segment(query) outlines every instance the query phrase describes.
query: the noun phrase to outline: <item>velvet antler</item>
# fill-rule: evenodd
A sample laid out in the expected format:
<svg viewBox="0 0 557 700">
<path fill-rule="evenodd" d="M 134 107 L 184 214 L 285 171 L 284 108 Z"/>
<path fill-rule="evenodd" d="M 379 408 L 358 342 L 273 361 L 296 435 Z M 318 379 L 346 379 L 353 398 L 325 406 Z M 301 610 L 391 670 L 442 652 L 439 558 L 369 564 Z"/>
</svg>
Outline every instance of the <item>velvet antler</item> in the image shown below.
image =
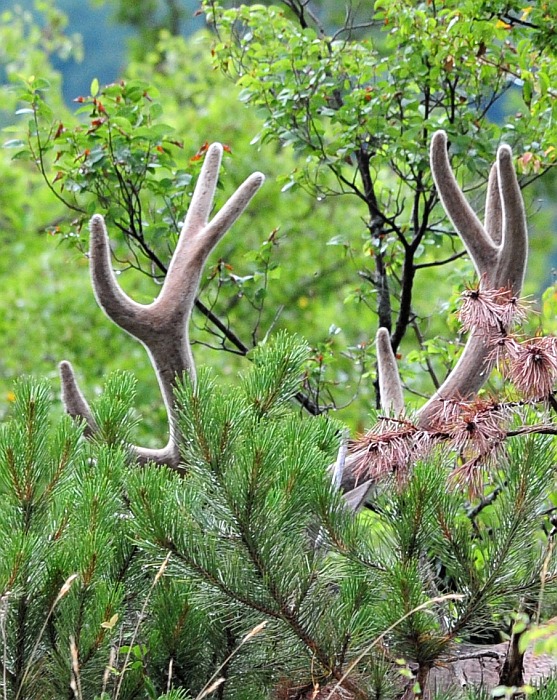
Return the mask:
<svg viewBox="0 0 557 700">
<path fill-rule="evenodd" d="M 442 203 L 473 262 L 480 279 L 479 291 L 506 289 L 510 295 L 519 296 L 522 287 L 527 259 L 528 244 L 525 212 L 520 189 L 512 162 L 512 151 L 506 144 L 500 147 L 488 181 L 485 220 L 483 225 L 468 203 L 453 174 L 447 152 L 447 136 L 442 130 L 434 134 L 431 144 L 431 167 L 435 183 Z M 439 408 L 439 402 L 447 400 L 464 400 L 472 398 L 486 381 L 493 366 L 493 338 L 482 328 L 472 328 L 468 341 L 457 364 L 441 386 L 418 413 L 417 427 L 427 430 Z M 402 387 L 387 329 L 380 328 L 376 339 L 378 374 L 382 409 L 387 413 L 401 413 L 404 407 Z M 345 498 L 352 509 L 356 509 L 364 502 L 371 485 L 371 480 L 355 486 L 354 467 L 356 460 L 354 452 L 346 457 L 343 484 L 346 490 Z"/>
<path fill-rule="evenodd" d="M 90 267 L 92 282 L 97 301 L 108 317 L 117 325 L 141 342 L 147 350 L 156 373 L 168 416 L 169 438 L 167 445 L 159 450 L 132 446 L 132 450 L 139 463 L 151 461 L 179 469 L 179 433 L 174 402 L 174 390 L 176 382 L 186 372 L 195 380 L 195 369 L 189 341 L 188 325 L 194 304 L 203 267 L 211 251 L 245 209 L 265 179 L 261 173 L 254 173 L 239 187 L 213 219 L 209 220 L 223 152 L 221 144 L 213 144 L 208 150 L 175 251 L 160 293 L 151 304 L 143 305 L 134 301 L 122 291 L 112 270 L 110 245 L 103 218 L 98 214 L 91 219 Z M 63 401 L 67 412 L 86 421 L 86 432 L 93 435 L 98 429 L 90 409 L 77 384 L 70 362 L 62 362 L 60 366 Z"/>
<path fill-rule="evenodd" d="M 401 383 L 395 356 L 390 341 L 389 331 L 383 327 L 377 330 L 376 339 L 376 351 L 378 370 L 379 391 L 381 399 L 381 407 L 387 414 L 392 413 L 399 414 L 404 411 L 404 403 L 402 383 Z"/>
<path fill-rule="evenodd" d="M 523 201 L 513 165 L 511 149 L 506 144 L 499 148 L 496 162 L 491 169 L 488 183 L 485 220 L 483 225 L 470 206 L 457 183 L 449 163 L 446 134 L 441 130 L 434 134 L 431 144 L 431 167 L 435 183 L 442 203 L 465 246 L 480 278 L 480 289 L 507 289 L 515 296 L 520 295 L 526 267 L 528 247 L 526 220 Z M 492 364 L 489 359 L 491 345 L 484 329 L 477 329 L 472 331 L 459 361 L 442 385 L 418 413 L 420 426 L 427 427 L 439 400 L 469 398 L 475 395 L 488 378 Z M 398 374 L 392 370 L 392 352 L 385 339 L 385 329 L 379 329 L 377 339 L 379 382 L 385 394 L 382 405 L 385 411 L 390 409 L 393 395 L 403 395 Z"/>
<path fill-rule="evenodd" d="M 446 134 L 441 131 L 434 134 L 431 145 L 431 166 L 434 179 L 442 204 L 461 238 L 474 264 L 480 279 L 480 289 L 508 289 L 515 297 L 520 294 L 524 278 L 528 252 L 528 238 L 524 205 L 512 160 L 512 153 L 510 147 L 503 145 L 499 147 L 496 162 L 491 169 L 488 184 L 484 226 L 469 205 L 457 183 L 449 163 Z M 454 398 L 469 398 L 476 394 L 488 378 L 492 365 L 489 360 L 490 348 L 485 332 L 481 329 L 472 331 L 458 363 L 439 389 L 419 412 L 420 425 L 426 426 L 437 409 L 437 401 Z"/>
</svg>

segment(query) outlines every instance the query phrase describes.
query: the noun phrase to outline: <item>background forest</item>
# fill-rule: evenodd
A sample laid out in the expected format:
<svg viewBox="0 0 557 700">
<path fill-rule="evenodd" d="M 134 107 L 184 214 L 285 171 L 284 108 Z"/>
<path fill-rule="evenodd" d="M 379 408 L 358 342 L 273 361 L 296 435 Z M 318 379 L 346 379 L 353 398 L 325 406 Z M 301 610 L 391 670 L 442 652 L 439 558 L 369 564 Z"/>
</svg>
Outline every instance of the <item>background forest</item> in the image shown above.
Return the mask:
<svg viewBox="0 0 557 700">
<path fill-rule="evenodd" d="M 348 165 L 341 177 L 357 175 L 358 163 L 342 163 L 361 135 L 353 132 L 357 111 L 349 104 L 334 128 L 345 135 L 332 142 L 324 154 L 281 117 L 279 108 L 292 109 L 296 99 L 295 84 L 289 97 L 265 113 L 265 85 L 246 87 L 249 65 L 239 87 L 215 67 L 214 35 L 203 29 L 185 39 L 181 34 L 193 28 L 195 7 L 170 3 L 122 4 L 103 3 L 107 37 L 96 30 L 99 17 L 83 6 L 67 5 L 74 22 L 68 32 L 63 12 L 40 4 L 32 15 L 19 4 L 3 13 L 3 71 L 12 83 L 33 76 L 49 81 L 48 92 L 36 91 L 50 111 L 44 134 L 61 124 L 69 133 L 88 110 L 72 110 L 102 73 L 141 82 L 151 89 L 159 123 L 167 125 L 169 133 L 156 137 L 180 143 L 170 153 L 173 171 L 182 173 L 173 190 L 148 193 L 175 200 L 176 217 L 181 215 L 180 185 L 196 174 L 196 156 L 206 142 L 219 140 L 230 146 L 227 164 L 230 188 L 256 168 L 269 177 L 248 230 L 220 250 L 205 302 L 237 336 L 242 347 L 227 346 L 242 355 L 274 327 L 302 331 L 315 350 L 311 392 L 314 403 L 341 410 L 341 418 L 360 431 L 375 400 L 372 340 L 377 326 L 377 289 L 373 257 L 379 240 L 392 260 L 393 279 L 401 274 L 402 258 L 396 252 L 396 241 L 371 235 L 369 201 L 338 182 L 337 164 Z M 80 197 L 66 208 L 57 195 L 69 185 L 60 179 L 54 196 L 30 162 L 37 154 L 17 149 L 26 121 L 16 86 L 6 82 L 1 119 L 13 136 L 6 132 L 4 196 L 11 206 L 2 207 L 7 248 L 4 286 L 0 410 L 7 411 L 12 380 L 23 372 L 55 375 L 57 360 L 80 357 L 87 380 L 95 383 L 114 367 L 133 368 L 141 383 L 140 407 L 151 435 L 154 386 L 142 349 L 112 328 L 93 305 L 79 249 L 86 237 L 83 226 L 98 201 L 96 183 L 71 184 Z M 462 66 L 463 76 L 455 75 L 458 128 L 464 135 L 459 151 L 474 156 L 474 171 L 462 177 L 476 202 L 481 202 L 481 182 L 499 140 L 519 143 L 525 190 L 531 233 L 530 271 L 526 291 L 540 299 L 551 282 L 555 254 L 551 164 L 553 149 L 547 105 L 534 103 L 528 120 L 523 88 L 507 78 L 492 88 L 489 70 L 476 83 L 475 66 Z M 411 310 L 399 316 L 394 349 L 402 343 L 403 376 L 412 379 L 412 389 L 426 395 L 439 378 L 427 379 L 431 357 L 438 361 L 437 374 L 442 377 L 458 352 L 453 329 L 447 334 L 446 324 L 457 287 L 473 279 L 467 258 L 437 269 L 437 262 L 453 254 L 450 227 L 432 225 L 432 232 L 415 244 L 417 272 Z M 319 26 L 342 37 L 372 35 L 380 56 L 389 57 L 389 33 L 380 31 L 380 20 L 370 20 L 365 7 L 355 5 L 350 16 L 334 2 L 315 5 Z M 396 210 L 400 228 L 408 226 L 411 200 L 392 194 L 406 176 L 393 171 L 386 152 L 373 165 L 376 194 L 388 217 Z M 423 106 L 405 97 L 404 114 L 393 116 L 389 133 L 382 124 L 376 138 L 394 145 L 403 160 L 421 128 Z M 155 240 L 176 223 L 160 215 L 161 203 L 152 198 L 149 224 Z M 354 65 L 337 65 L 337 57 L 332 58 L 329 86 L 362 68 L 357 57 L 342 48 Z M 232 354 L 202 351 L 204 359 L 234 376 L 238 364 Z M 220 348 L 223 338 L 199 318 L 200 334 L 194 341 Z M 410 62 L 402 77 L 395 73 L 388 88 L 396 99 L 397 82 L 417 94 Z M 48 141 L 44 167 L 51 184 L 68 166 L 57 168 L 52 157 L 56 144 Z M 365 120 L 389 118 L 382 106 L 365 93 Z M 149 281 L 126 272 L 121 279 L 150 296 Z M 79 84 L 84 94 L 63 92 L 62 75 L 51 65 L 63 69 L 71 85 Z M 322 105 L 309 103 L 324 125 L 335 121 Z M 295 48 L 284 43 L 274 46 L 275 58 Z M 76 27 L 88 38 L 85 62 Z M 72 142 L 74 159 L 91 144 Z M 500 26 L 492 40 L 502 42 L 510 30 Z M 470 126 L 481 129 L 482 141 L 473 141 Z M 421 134 L 422 151 L 427 150 L 428 129 Z M 411 28 L 416 20 L 408 7 L 406 20 Z M 32 287 L 35 293 L 23 300 L 22 290 Z M 396 316 L 400 299 L 389 300 Z M 356 29 L 341 33 L 346 20 Z M 272 21 L 272 14 L 264 19 L 254 15 L 254 22 Z M 97 35 L 115 49 L 98 45 Z M 134 263 L 123 253 L 123 268 Z M 390 326 L 393 319 L 382 318 L 380 325 Z M 551 320 L 553 307 L 541 312 Z M 391 295 L 401 295 L 393 281 Z M 355 85 L 353 94 L 368 89 Z M 100 334 L 103 343 L 89 341 Z M 319 60 L 310 53 L 304 60 Z"/>
<path fill-rule="evenodd" d="M 347 506 L 326 467 L 340 463 L 348 432 L 355 439 L 375 422 L 380 404 L 375 333 L 386 327 L 410 418 L 440 386 L 459 358 L 466 336 L 455 315 L 460 296 L 480 281 L 440 202 L 431 174 L 429 151 L 434 132 L 446 131 L 452 168 L 472 207 L 482 218 L 489 173 L 500 145 L 509 143 L 525 205 L 531 247 L 523 292 L 531 301 L 516 338 L 552 338 L 557 328 L 556 153 L 557 7 L 554 2 L 349 2 L 289 0 L 260 3 L 94 0 L 90 3 L 37 1 L 0 6 L 0 121 L 4 135 L 0 158 L 0 419 L 1 640 L 3 697 L 149 698 L 487 698 L 496 682 L 482 689 L 458 688 L 434 673 L 461 644 L 495 645 L 512 634 L 536 636 L 537 624 L 555 615 L 554 508 L 554 388 L 557 360 L 550 356 L 551 391 L 510 382 L 498 364 L 480 399 L 500 396 L 509 445 L 490 435 L 490 456 L 454 487 L 450 468 L 467 466 L 469 443 L 410 458 L 414 469 L 395 468 L 358 516 Z M 96 304 L 89 277 L 89 220 L 96 212 L 105 216 L 118 282 L 136 301 L 147 305 L 159 294 L 207 152 L 214 141 L 224 145 L 215 212 L 254 170 L 266 174 L 265 185 L 204 266 L 189 336 L 199 373 L 196 385 L 186 380 L 177 393 L 180 446 L 188 477 L 168 469 L 130 467 L 129 443 L 160 447 L 168 417 L 145 348 L 108 320 Z M 64 359 L 74 364 L 84 394 L 91 398 L 95 430 L 62 417 L 58 364 Z M 555 697 L 553 681 L 536 691 L 510 672 L 499 676 L 499 697 Z"/>
</svg>

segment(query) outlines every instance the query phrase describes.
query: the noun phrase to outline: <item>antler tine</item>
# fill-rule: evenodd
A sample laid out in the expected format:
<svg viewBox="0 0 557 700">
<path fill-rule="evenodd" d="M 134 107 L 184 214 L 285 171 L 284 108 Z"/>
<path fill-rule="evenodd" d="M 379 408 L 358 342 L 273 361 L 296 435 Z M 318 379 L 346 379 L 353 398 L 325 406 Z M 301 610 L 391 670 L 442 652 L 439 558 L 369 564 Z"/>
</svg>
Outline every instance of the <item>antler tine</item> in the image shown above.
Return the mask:
<svg viewBox="0 0 557 700">
<path fill-rule="evenodd" d="M 376 335 L 376 348 L 379 391 L 382 410 L 389 414 L 400 415 L 404 410 L 404 403 L 403 390 L 395 356 L 393 352 L 388 329 L 384 328 L 379 328 Z M 357 511 L 366 500 L 374 482 L 368 479 L 359 484 L 353 474 L 355 460 L 353 454 L 347 454 L 344 459 L 344 468 L 341 477 L 341 483 L 344 490 L 344 499 L 347 506 L 353 512 Z"/>
<path fill-rule="evenodd" d="M 447 149 L 447 134 L 443 131 L 437 131 L 432 138 L 430 152 L 431 169 L 438 193 L 444 208 L 461 238 L 481 278 L 493 267 L 497 256 L 497 247 L 470 206 L 458 184 L 454 175 L 449 161 Z"/>
<path fill-rule="evenodd" d="M 235 192 L 211 221 L 207 223 L 207 202 L 212 199 L 218 173 L 213 171 L 213 167 L 209 167 L 206 171 L 202 172 L 202 192 L 207 201 L 197 201 L 197 187 L 193 202 L 194 214 L 190 217 L 188 212 L 178 243 L 167 273 L 160 296 L 155 303 L 158 312 L 172 315 L 171 323 L 175 323 L 174 312 L 177 307 L 175 296 L 178 294 L 181 298 L 180 308 L 193 305 L 202 268 L 210 252 L 245 209 L 264 181 L 264 176 L 260 173 L 253 173 Z M 214 150 L 211 146 L 206 157 L 211 159 L 210 166 L 214 166 L 216 153 L 219 165 L 222 151 Z M 207 181 L 210 174 L 214 179 L 213 187 Z M 183 283 L 187 275 L 187 285 Z"/>
<path fill-rule="evenodd" d="M 501 199 L 499 188 L 497 163 L 494 163 L 491 167 L 487 186 L 484 222 L 484 227 L 486 231 L 495 244 L 499 245 L 502 239 L 503 225 L 503 215 Z"/>
<path fill-rule="evenodd" d="M 142 322 L 142 312 L 146 307 L 136 302 L 123 292 L 117 281 L 111 262 L 111 251 L 109 239 L 104 220 L 101 215 L 96 214 L 90 220 L 90 247 L 89 252 L 90 268 L 93 290 L 98 303 L 111 320 L 130 334 L 135 336 L 140 331 Z"/>
<path fill-rule="evenodd" d="M 498 149 L 497 160 L 491 170 L 488 185 L 485 222 L 483 226 L 464 196 L 451 169 L 447 149 L 447 137 L 444 131 L 438 131 L 433 136 L 431 144 L 431 169 L 440 198 L 445 209 L 468 251 L 484 286 L 488 285 L 493 288 L 504 286 L 511 288 L 515 294 L 519 292 L 523 281 L 527 256 L 527 232 L 524 205 L 512 161 L 512 150 L 504 144 Z"/>
<path fill-rule="evenodd" d="M 98 431 L 98 427 L 85 398 L 80 390 L 76 380 L 72 365 L 66 361 L 62 361 L 59 368 L 62 380 L 62 400 L 67 413 L 73 418 L 84 418 L 86 425 L 84 433 L 86 437 L 90 437 Z"/>
<path fill-rule="evenodd" d="M 223 151 L 222 145 L 217 143 L 209 147 L 184 223 L 185 237 L 194 234 L 207 225 L 217 183 Z M 243 211 L 253 196 L 265 179 L 263 173 L 255 172 L 247 178 L 216 215 L 203 235 L 208 237 L 222 235 L 234 222 Z"/>
<path fill-rule="evenodd" d="M 396 359 L 391 346 L 389 331 L 385 328 L 379 328 L 376 335 L 376 343 L 379 389 L 382 409 L 388 413 L 401 414 L 404 410 L 404 402 L 402 385 L 399 374 Z"/>
<path fill-rule="evenodd" d="M 497 274 L 494 286 L 504 286 L 510 288 L 516 296 L 520 293 L 524 279 L 528 254 L 528 236 L 524 204 L 520 188 L 512 161 L 512 152 L 509 146 L 504 145 L 499 148 L 497 161 L 499 190 L 502 208 L 502 237 L 499 249 Z"/>
<path fill-rule="evenodd" d="M 185 229 L 186 235 L 194 233 L 207 224 L 208 219 L 210 214 L 219 174 L 223 151 L 222 145 L 215 143 L 208 148 L 203 164 L 185 219 L 183 228 Z"/>
<path fill-rule="evenodd" d="M 156 373 L 168 416 L 170 437 L 166 447 L 156 450 L 138 447 L 131 448 L 140 463 L 152 461 L 179 469 L 179 435 L 174 404 L 174 389 L 176 381 L 186 372 L 195 380 L 195 369 L 189 341 L 188 323 L 194 304 L 202 269 L 210 252 L 244 210 L 264 181 L 262 173 L 254 173 L 239 187 L 212 221 L 208 222 L 218 178 L 223 150 L 221 144 L 213 144 L 208 150 L 177 245 L 159 296 L 149 305 L 138 304 L 121 290 L 111 265 L 110 245 L 103 218 L 96 214 L 91 221 L 90 270 L 95 296 L 100 306 L 113 322 L 141 342 L 147 350 Z M 89 407 L 78 387 L 70 363 L 62 363 L 60 367 L 63 401 L 69 414 L 85 418 L 90 434 L 97 429 Z"/>
</svg>

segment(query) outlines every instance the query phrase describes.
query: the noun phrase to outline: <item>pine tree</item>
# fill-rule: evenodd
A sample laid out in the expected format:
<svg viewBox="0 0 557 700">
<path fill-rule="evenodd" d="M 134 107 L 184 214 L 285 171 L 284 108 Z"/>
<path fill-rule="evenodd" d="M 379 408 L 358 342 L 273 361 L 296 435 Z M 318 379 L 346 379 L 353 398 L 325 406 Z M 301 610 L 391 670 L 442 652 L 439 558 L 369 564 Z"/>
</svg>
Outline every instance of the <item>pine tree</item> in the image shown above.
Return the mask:
<svg viewBox="0 0 557 700">
<path fill-rule="evenodd" d="M 268 688 L 288 686 L 283 697 L 310 697 L 312 688 L 340 685 L 353 697 L 396 697 L 405 683 L 396 674 L 396 659 L 403 659 L 424 688 L 430 669 L 453 656 L 460 640 L 493 641 L 501 631 L 510 631 L 514 612 L 523 610 L 533 615 L 553 588 L 555 569 L 552 540 L 542 532 L 549 527 L 547 494 L 554 488 L 555 445 L 551 437 L 537 435 L 511 441 L 492 474 L 485 492 L 471 500 L 454 476 L 455 450 L 443 447 L 415 465 L 404 480 L 384 483 L 374 498 L 372 510 L 355 519 L 325 472 L 339 446 L 340 427 L 328 419 L 303 419 L 284 403 L 296 388 L 296 348 L 280 337 L 275 346 L 258 351 L 253 369 L 244 379 L 244 392 L 223 392 L 206 372 L 201 374 L 195 387 L 187 381 L 179 392 L 180 418 L 188 476 L 185 480 L 151 468 L 133 474 L 130 484 L 131 505 L 144 547 L 160 561 L 170 552 L 169 576 L 192 582 L 196 604 L 240 637 L 250 627 L 266 621 L 265 631 L 230 664 L 225 697 L 261 697 L 260 682 Z M 235 678 L 241 678 L 242 688 L 235 688 Z"/>
<path fill-rule="evenodd" d="M 510 633 L 518 612 L 534 618 L 553 606 L 556 571 L 549 495 L 554 491 L 555 445 L 552 436 L 533 434 L 509 439 L 483 490 L 470 493 L 455 476 L 456 451 L 449 445 L 440 445 L 401 479 L 394 476 L 377 487 L 371 507 L 356 518 L 331 479 L 330 469 L 343 438 L 342 427 L 329 417 L 309 418 L 296 411 L 291 401 L 303 376 L 308 349 L 300 340 L 282 335 L 253 353 L 253 365 L 235 390 L 224 388 L 204 369 L 195 384 L 186 376 L 176 394 L 186 476 L 161 466 L 132 467 L 127 448 L 133 426 L 133 383 L 127 375 L 112 376 L 92 411 L 99 430 L 94 440 L 83 440 L 84 425 L 52 416 L 46 383 L 19 382 L 13 418 L 0 431 L 2 660 L 3 693 L 6 698 L 137 698 L 141 697 L 294 698 L 397 698 L 433 683 L 446 690 L 438 698 L 464 698 L 442 671 L 464 648 L 477 656 L 504 632 Z M 539 421 L 539 410 L 527 407 L 515 420 L 522 425 Z M 548 700 L 553 684 L 535 696 Z M 482 689 L 467 697 L 481 698 Z"/>
</svg>

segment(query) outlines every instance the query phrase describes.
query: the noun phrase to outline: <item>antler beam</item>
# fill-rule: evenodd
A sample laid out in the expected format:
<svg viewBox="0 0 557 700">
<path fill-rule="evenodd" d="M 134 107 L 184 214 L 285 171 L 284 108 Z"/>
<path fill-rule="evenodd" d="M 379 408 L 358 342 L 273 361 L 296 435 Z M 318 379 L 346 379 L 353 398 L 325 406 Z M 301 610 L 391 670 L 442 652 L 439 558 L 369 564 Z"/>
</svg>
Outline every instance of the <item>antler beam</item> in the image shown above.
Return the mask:
<svg viewBox="0 0 557 700">
<path fill-rule="evenodd" d="M 113 322 L 142 343 L 146 348 L 156 373 L 168 416 L 169 438 L 167 445 L 160 449 L 132 447 L 132 451 L 139 463 L 153 462 L 166 465 L 176 469 L 180 469 L 179 436 L 174 399 L 174 387 L 185 371 L 195 380 L 195 368 L 189 340 L 189 322 L 195 301 L 202 270 L 209 254 L 242 213 L 265 180 L 261 173 L 254 173 L 239 187 L 213 219 L 209 221 L 224 148 L 219 144 L 213 144 L 208 150 L 161 292 L 151 304 L 143 305 L 132 300 L 119 286 L 112 268 L 110 245 L 103 217 L 94 215 L 90 224 L 90 270 L 94 292 L 99 305 Z M 88 404 L 78 386 L 70 362 L 62 362 L 60 368 L 63 401 L 69 415 L 85 419 L 87 434 L 94 434 L 98 429 Z"/>
<path fill-rule="evenodd" d="M 528 238 L 524 205 L 512 160 L 512 151 L 508 145 L 499 146 L 496 162 L 491 169 L 488 183 L 484 226 L 469 205 L 457 183 L 450 165 L 447 150 L 447 136 L 442 130 L 434 134 L 431 145 L 431 168 L 440 199 L 457 232 L 465 245 L 480 278 L 480 289 L 508 289 L 515 297 L 520 294 L 525 274 L 528 251 Z M 419 422 L 422 427 L 427 425 L 436 411 L 439 400 L 455 398 L 466 399 L 475 395 L 488 378 L 493 364 L 489 361 L 490 348 L 489 340 L 482 329 L 472 331 L 458 363 L 439 389 L 419 412 Z"/>
</svg>

